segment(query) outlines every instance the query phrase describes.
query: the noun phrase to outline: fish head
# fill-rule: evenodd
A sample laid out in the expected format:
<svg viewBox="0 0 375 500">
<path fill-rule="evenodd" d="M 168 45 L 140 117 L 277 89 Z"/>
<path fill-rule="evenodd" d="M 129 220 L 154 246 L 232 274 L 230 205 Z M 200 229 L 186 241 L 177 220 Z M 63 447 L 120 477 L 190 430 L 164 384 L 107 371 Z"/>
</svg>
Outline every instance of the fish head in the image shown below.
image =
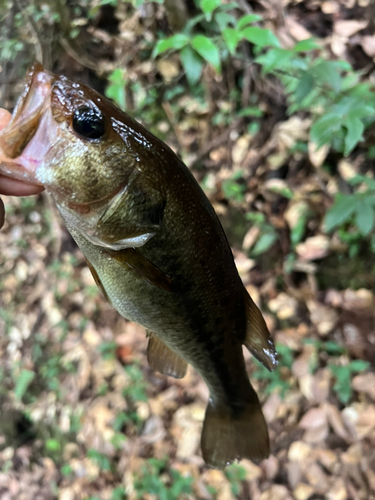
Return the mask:
<svg viewBox="0 0 375 500">
<path fill-rule="evenodd" d="M 98 243 L 111 246 L 113 242 L 106 242 L 106 236 L 98 234 L 97 228 L 99 220 L 117 203 L 119 198 L 127 188 L 128 181 L 140 157 L 127 138 L 131 135 L 121 117 L 121 112 L 108 100 L 82 83 L 74 82 L 65 77 L 52 74 L 37 63 L 28 71 L 25 88 L 17 103 L 10 121 L 0 133 L 0 173 L 25 182 L 44 186 L 53 197 L 65 220 Z"/>
</svg>

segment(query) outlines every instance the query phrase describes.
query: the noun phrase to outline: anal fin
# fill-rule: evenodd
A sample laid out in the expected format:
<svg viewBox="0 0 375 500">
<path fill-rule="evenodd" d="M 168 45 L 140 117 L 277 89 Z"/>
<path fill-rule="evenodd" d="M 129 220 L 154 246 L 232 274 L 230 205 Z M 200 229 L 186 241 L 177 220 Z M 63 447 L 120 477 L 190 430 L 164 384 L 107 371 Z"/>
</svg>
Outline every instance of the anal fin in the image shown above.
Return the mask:
<svg viewBox="0 0 375 500">
<path fill-rule="evenodd" d="M 171 376 L 175 378 L 182 378 L 185 376 L 187 369 L 187 362 L 175 353 L 163 342 L 154 334 L 148 330 L 147 333 L 149 337 L 147 352 L 147 357 L 149 365 L 152 369 L 157 371 L 165 375 Z"/>
<path fill-rule="evenodd" d="M 245 300 L 246 304 L 247 328 L 244 344 L 253 355 L 259 361 L 269 370 L 271 371 L 278 365 L 276 350 L 273 341 L 263 317 L 260 311 L 248 293 L 246 292 Z"/>
</svg>

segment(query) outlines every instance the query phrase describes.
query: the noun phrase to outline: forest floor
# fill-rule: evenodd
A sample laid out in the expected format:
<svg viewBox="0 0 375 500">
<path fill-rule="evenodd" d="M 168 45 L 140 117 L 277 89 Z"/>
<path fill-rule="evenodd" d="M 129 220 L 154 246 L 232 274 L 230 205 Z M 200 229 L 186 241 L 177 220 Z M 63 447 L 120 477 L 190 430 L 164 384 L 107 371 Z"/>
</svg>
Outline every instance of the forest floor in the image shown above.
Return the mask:
<svg viewBox="0 0 375 500">
<path fill-rule="evenodd" d="M 303 116 L 286 117 L 284 101 L 275 82 L 259 89 L 266 114 L 255 142 L 241 123 L 210 126 L 211 115 L 186 95 L 179 101 L 180 116 L 177 120 L 166 103 L 152 131 L 168 138 L 168 144 L 184 158 L 204 187 L 225 228 L 242 281 L 263 312 L 279 352 L 279 367 L 270 374 L 244 352 L 249 375 L 262 403 L 271 439 L 271 456 L 258 465 L 246 460 L 220 471 L 208 469 L 201 458 L 199 440 L 209 391 L 191 367 L 184 379 L 176 380 L 155 373 L 147 366 L 145 329 L 123 319 L 108 305 L 97 288 L 84 259 L 63 224 L 48 195 L 19 199 L 4 197 L 7 215 L 0 237 L 0 500 L 57 500 L 189 499 L 216 500 L 375 500 L 375 377 L 374 256 L 363 243 L 354 257 L 344 252 L 336 234 L 325 234 L 322 221 L 335 192 L 351 172 L 363 171 L 363 154 L 339 159 L 333 176 L 312 164 L 311 157 L 292 146 L 306 139 L 306 124 Z M 282 8 L 266 1 L 252 2 L 285 44 L 314 36 L 321 38 L 333 57 L 345 59 L 374 79 L 375 35 L 368 29 L 369 2 L 351 0 L 284 2 Z M 116 50 L 148 23 L 136 13 L 130 18 L 122 17 L 118 34 L 99 20 L 93 29 L 104 47 L 97 66 L 109 64 L 106 57 L 111 52 L 111 69 L 125 53 Z M 86 81 L 103 91 L 101 79 L 70 51 L 60 54 L 54 70 Z M 133 69 L 142 81 L 157 73 L 167 84 L 179 68 L 174 56 L 157 68 L 155 61 L 134 63 Z M 287 273 L 284 262 L 290 251 L 290 228 L 306 202 L 310 210 L 304 238 L 295 248 L 295 257 Z M 208 71 L 206 77 L 224 115 L 230 81 L 228 74 L 220 82 Z M 278 236 L 273 246 L 253 257 L 248 253 L 272 225 Z M 260 224 L 246 217 L 248 212 L 265 214 Z M 241 169 L 244 184 L 233 182 L 233 172 Z M 293 198 L 281 195 L 282 190 L 293 193 Z"/>
</svg>

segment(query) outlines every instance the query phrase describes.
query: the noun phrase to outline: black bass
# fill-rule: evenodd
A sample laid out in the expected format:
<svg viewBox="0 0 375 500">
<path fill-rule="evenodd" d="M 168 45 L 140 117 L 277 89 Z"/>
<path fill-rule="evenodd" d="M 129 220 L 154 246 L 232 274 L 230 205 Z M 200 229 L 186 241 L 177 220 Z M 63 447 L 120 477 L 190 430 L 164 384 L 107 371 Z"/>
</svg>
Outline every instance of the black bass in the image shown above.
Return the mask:
<svg viewBox="0 0 375 500">
<path fill-rule="evenodd" d="M 258 461 L 269 455 L 268 432 L 259 401 L 246 372 L 242 349 L 243 344 L 271 371 L 277 363 L 274 345 L 262 316 L 241 282 L 225 235 L 213 208 L 189 170 L 168 146 L 102 96 L 86 86 L 44 70 L 39 63 L 29 71 L 25 89 L 18 102 L 9 123 L 0 133 L 0 171 L 3 175 L 44 187 L 52 196 L 70 232 L 85 256 L 96 282 L 108 301 L 124 317 L 145 326 L 148 333 L 148 362 L 153 369 L 176 378 L 183 377 L 190 363 L 207 383 L 210 395 L 202 431 L 201 445 L 204 462 L 213 467 L 222 468 L 236 459 L 246 458 Z"/>
</svg>

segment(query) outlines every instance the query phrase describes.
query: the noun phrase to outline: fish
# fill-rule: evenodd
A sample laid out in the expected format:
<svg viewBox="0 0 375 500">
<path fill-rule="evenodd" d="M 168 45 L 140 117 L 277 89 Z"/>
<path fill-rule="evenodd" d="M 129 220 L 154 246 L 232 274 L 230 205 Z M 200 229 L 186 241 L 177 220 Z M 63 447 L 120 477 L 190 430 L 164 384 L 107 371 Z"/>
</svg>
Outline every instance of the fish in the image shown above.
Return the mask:
<svg viewBox="0 0 375 500">
<path fill-rule="evenodd" d="M 209 389 L 209 398 L 202 427 L 201 448 L 203 459 L 209 467 L 221 469 L 236 460 L 246 458 L 257 462 L 267 457 L 270 449 L 268 430 L 258 397 L 249 380 L 243 354 L 243 345 L 270 371 L 277 365 L 277 356 L 274 344 L 263 317 L 241 281 L 225 233 L 211 204 L 191 172 L 170 148 L 109 100 L 84 84 L 52 73 L 36 62 L 27 72 L 25 86 L 8 124 L 0 133 L 0 173 L 22 182 L 44 187 L 54 200 L 68 229 L 84 256 L 95 280 L 107 301 L 125 318 L 144 326 L 148 336 L 147 359 L 151 369 L 172 377 L 183 378 L 189 364 L 199 373 Z"/>
</svg>

